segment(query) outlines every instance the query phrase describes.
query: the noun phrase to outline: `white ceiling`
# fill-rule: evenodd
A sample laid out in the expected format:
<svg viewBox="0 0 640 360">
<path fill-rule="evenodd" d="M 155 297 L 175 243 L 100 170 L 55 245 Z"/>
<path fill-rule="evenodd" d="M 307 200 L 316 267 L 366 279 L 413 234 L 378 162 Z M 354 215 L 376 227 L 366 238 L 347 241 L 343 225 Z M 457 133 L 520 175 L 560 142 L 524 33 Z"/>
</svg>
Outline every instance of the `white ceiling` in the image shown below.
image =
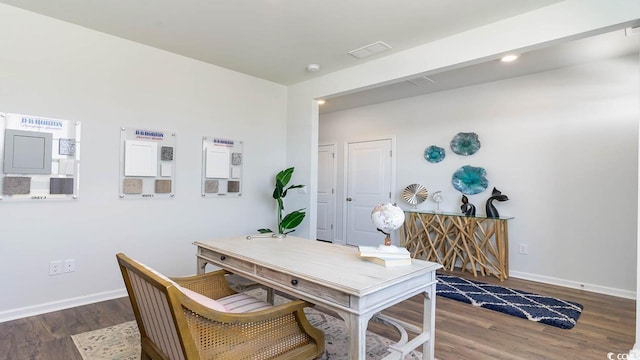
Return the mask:
<svg viewBox="0 0 640 360">
<path fill-rule="evenodd" d="M 355 92 L 348 94 L 326 99 L 326 103 L 320 107 L 320 114 L 409 97 L 422 95 L 467 86 L 510 78 L 587 62 L 629 55 L 640 56 L 640 34 L 627 36 L 625 29 L 622 29 L 586 38 L 559 44 L 522 54 L 519 59 L 511 63 L 502 63 L 497 59 L 458 69 L 428 75 L 428 80 L 418 76 L 414 78 L 375 88 Z"/>
<path fill-rule="evenodd" d="M 458 33 L 555 3 L 560 0 L 282 0 L 0 0 L 0 2 L 233 70 L 286 85 L 304 81 Z M 432 81 L 421 79 L 420 85 L 405 81 L 333 97 L 320 107 L 320 114 L 366 105 L 508 78 L 599 59 L 639 53 L 639 36 L 627 37 L 621 29 L 613 32 L 529 52 L 514 63 L 502 64 L 497 59 L 459 69 L 427 75 Z M 347 52 L 381 40 L 393 48 L 359 61 Z M 314 74 L 304 70 L 309 63 L 318 63 L 322 69 Z"/>
<path fill-rule="evenodd" d="M 199 60 L 286 85 L 293 84 L 439 39 L 555 3 L 561 0 L 308 0 L 0 0 L 4 3 Z M 380 40 L 390 45 L 392 49 L 362 60 L 353 57 L 347 52 Z M 306 65 L 314 62 L 321 66 L 321 71 L 312 74 L 305 71 Z"/>
</svg>

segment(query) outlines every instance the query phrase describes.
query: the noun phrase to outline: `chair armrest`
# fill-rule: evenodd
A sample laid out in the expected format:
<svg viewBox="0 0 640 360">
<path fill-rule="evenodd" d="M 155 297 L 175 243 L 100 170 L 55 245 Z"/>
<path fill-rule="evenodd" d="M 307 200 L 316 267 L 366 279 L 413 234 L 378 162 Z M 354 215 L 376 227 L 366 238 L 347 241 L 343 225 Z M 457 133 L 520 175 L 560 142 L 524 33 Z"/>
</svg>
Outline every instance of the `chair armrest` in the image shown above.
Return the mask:
<svg viewBox="0 0 640 360">
<path fill-rule="evenodd" d="M 171 279 L 181 286 L 188 289 L 196 292 L 213 299 L 217 299 L 237 293 L 228 285 L 225 276 L 228 273 L 224 270 L 216 270 L 218 271 L 209 272 L 204 274 L 184 277 L 172 277 Z"/>
</svg>

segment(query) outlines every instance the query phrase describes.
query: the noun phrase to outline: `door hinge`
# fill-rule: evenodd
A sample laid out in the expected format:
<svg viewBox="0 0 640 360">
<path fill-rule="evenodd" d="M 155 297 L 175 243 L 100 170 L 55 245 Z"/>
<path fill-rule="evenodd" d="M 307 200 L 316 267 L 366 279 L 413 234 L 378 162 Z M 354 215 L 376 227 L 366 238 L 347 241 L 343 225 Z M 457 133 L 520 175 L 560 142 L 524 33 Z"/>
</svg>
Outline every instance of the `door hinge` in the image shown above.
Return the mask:
<svg viewBox="0 0 640 360">
<path fill-rule="evenodd" d="M 391 198 L 391 192 L 389 192 L 389 201 Z"/>
<path fill-rule="evenodd" d="M 334 194 L 334 190 L 332 187 L 331 194 Z"/>
<path fill-rule="evenodd" d="M 332 223 L 330 226 L 331 231 L 332 230 L 333 230 L 334 227 Z"/>
<path fill-rule="evenodd" d="M 391 149 L 390 151 L 390 157 L 392 157 L 393 156 L 392 151 Z"/>
<path fill-rule="evenodd" d="M 334 157 L 335 159 L 335 153 L 331 153 L 333 159 Z"/>
</svg>

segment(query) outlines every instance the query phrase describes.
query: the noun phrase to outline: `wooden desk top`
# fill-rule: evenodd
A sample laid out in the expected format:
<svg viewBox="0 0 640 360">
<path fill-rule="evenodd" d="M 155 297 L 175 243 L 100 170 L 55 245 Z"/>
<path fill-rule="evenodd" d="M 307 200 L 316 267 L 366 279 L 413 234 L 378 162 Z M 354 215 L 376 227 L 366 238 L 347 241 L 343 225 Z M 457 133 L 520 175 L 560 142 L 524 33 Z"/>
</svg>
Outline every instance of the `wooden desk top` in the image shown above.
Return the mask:
<svg viewBox="0 0 640 360">
<path fill-rule="evenodd" d="M 413 278 L 428 274 L 440 268 L 440 264 L 426 261 L 413 259 L 412 264 L 407 266 L 385 267 L 360 258 L 356 247 L 339 245 L 295 237 L 288 235 L 285 239 L 271 238 L 254 238 L 248 239 L 241 237 L 211 240 L 193 243 L 200 248 L 207 249 L 257 265 L 292 275 L 315 283 L 322 284 L 355 296 L 361 297 L 397 283 Z"/>
</svg>

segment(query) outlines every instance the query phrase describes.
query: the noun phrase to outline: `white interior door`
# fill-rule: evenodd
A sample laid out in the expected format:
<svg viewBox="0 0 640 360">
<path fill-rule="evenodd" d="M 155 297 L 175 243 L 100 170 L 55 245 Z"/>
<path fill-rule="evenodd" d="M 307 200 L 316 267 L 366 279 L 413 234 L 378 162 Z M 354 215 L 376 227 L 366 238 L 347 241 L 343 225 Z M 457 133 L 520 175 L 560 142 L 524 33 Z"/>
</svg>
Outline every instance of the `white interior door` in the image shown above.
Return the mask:
<svg viewBox="0 0 640 360">
<path fill-rule="evenodd" d="M 335 173 L 336 169 L 335 148 L 335 144 L 329 145 L 322 145 L 318 147 L 318 181 L 317 204 L 317 239 L 327 241 L 333 242 L 335 238 L 335 196 L 336 178 Z"/>
<path fill-rule="evenodd" d="M 345 243 L 352 245 L 379 245 L 384 243 L 384 234 L 377 231 L 371 220 L 371 212 L 374 207 L 382 203 L 391 201 L 392 171 L 392 140 L 388 139 L 347 143 L 346 184 L 346 198 Z"/>
</svg>

